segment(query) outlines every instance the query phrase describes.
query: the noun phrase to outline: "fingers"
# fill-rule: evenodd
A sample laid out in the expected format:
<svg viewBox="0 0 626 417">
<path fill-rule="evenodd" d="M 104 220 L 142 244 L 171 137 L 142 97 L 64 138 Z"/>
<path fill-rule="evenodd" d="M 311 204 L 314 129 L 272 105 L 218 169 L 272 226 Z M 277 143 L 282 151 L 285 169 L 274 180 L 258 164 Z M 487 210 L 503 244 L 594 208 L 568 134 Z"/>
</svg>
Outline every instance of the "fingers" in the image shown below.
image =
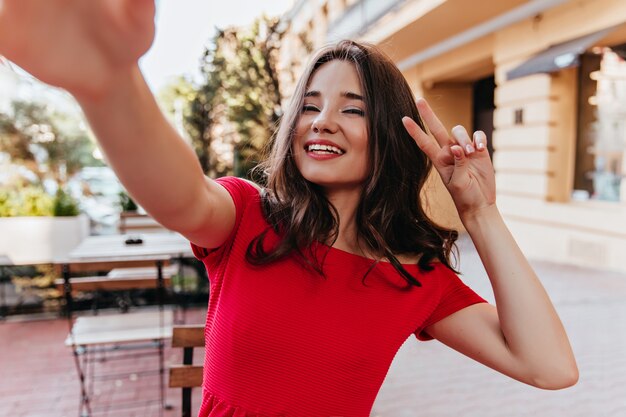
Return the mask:
<svg viewBox="0 0 626 417">
<path fill-rule="evenodd" d="M 475 148 L 472 140 L 469 136 L 465 128 L 460 125 L 456 125 L 451 131 L 452 135 L 456 140 L 458 144 L 462 147 L 464 152 L 469 155 L 475 152 Z"/>
<path fill-rule="evenodd" d="M 416 101 L 419 113 L 426 125 L 441 147 L 448 145 L 453 145 L 456 141 L 462 148 L 466 155 L 470 155 L 476 151 L 482 151 L 486 150 L 486 135 L 481 130 L 474 133 L 473 138 L 470 138 L 465 128 L 460 125 L 456 126 L 451 130 L 452 138 L 451 138 L 442 122 L 441 122 L 425 99 L 420 98 Z"/>
<path fill-rule="evenodd" d="M 406 116 L 402 118 L 402 120 L 404 126 L 407 131 L 415 141 L 419 148 L 432 160 L 440 149 L 436 141 L 431 138 L 428 134 L 426 134 L 414 120 L 407 116 Z"/>
<path fill-rule="evenodd" d="M 469 160 L 465 150 L 458 144 L 450 146 L 450 150 L 454 157 L 454 169 L 451 174 L 446 183 L 446 186 L 454 188 L 463 188 L 464 184 L 466 184 L 469 177 L 468 174 L 469 167 L 468 166 L 468 162 Z"/>
<path fill-rule="evenodd" d="M 486 144 L 487 139 L 485 133 L 482 131 L 477 131 L 473 133 L 473 138 L 470 138 L 468 133 L 464 127 L 460 125 L 456 125 L 451 131 L 454 138 L 457 142 L 462 148 L 464 152 L 468 156 L 476 152 L 482 152 L 487 149 Z"/>
<path fill-rule="evenodd" d="M 474 140 L 475 148 L 479 151 L 483 151 L 487 150 L 487 139 L 486 134 L 482 131 L 479 130 L 474 133 L 473 138 L 474 136 Z"/>
<path fill-rule="evenodd" d="M 416 102 L 419 113 L 428 128 L 441 147 L 448 145 L 452 142 L 446 128 L 445 127 L 435 114 L 425 99 L 421 98 Z"/>
</svg>

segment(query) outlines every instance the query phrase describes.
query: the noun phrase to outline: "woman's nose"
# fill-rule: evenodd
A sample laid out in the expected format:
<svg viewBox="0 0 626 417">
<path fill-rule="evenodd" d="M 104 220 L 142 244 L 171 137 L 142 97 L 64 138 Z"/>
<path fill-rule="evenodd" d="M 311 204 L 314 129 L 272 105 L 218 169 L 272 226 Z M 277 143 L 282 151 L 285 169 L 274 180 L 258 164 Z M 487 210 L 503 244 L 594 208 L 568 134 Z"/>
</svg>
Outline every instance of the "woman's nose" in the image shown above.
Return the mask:
<svg viewBox="0 0 626 417">
<path fill-rule="evenodd" d="M 337 125 L 330 115 L 327 112 L 323 111 L 318 114 L 318 116 L 314 119 L 311 127 L 314 133 L 335 133 L 337 130 Z"/>
</svg>

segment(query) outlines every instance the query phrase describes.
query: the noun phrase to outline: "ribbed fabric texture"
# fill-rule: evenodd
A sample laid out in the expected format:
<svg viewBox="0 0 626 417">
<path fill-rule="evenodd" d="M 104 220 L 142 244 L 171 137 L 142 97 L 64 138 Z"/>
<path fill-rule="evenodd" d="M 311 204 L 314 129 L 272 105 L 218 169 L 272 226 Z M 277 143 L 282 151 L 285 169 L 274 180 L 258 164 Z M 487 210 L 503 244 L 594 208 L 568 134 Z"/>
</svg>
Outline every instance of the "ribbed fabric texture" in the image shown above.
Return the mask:
<svg viewBox="0 0 626 417">
<path fill-rule="evenodd" d="M 363 282 L 363 276 L 374 261 L 320 244 L 313 248 L 320 254 L 328 252 L 324 265 L 325 278 L 307 269 L 291 257 L 259 268 L 246 263 L 245 256 L 249 242 L 269 226 L 262 216 L 259 191 L 245 180 L 226 176 L 217 181 L 230 192 L 236 207 L 236 224 L 230 237 L 220 248 L 209 250 L 192 245 L 194 253 L 205 265 L 209 274 L 211 289 L 206 327 L 206 354 L 204 368 L 204 392 L 199 417 L 323 416 L 367 417 L 394 356 L 404 341 L 412 334 L 423 340 L 430 338 L 422 330 L 427 326 L 464 307 L 484 300 L 463 284 L 453 272 L 438 263 L 430 273 L 421 273 L 416 265 L 405 265 L 406 269 L 420 280 L 422 287 L 407 287 L 406 282 L 389 263 L 379 263 Z M 270 234 L 269 244 L 278 238 Z"/>
</svg>

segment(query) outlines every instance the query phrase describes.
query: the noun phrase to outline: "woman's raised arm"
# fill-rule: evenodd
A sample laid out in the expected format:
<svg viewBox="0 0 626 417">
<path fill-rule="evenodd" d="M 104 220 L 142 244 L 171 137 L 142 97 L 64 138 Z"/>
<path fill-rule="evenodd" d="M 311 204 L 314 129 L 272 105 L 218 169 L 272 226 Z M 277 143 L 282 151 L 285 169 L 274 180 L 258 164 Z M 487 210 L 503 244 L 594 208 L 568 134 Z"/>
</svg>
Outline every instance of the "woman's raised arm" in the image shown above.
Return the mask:
<svg viewBox="0 0 626 417">
<path fill-rule="evenodd" d="M 225 189 L 204 176 L 195 154 L 165 119 L 137 66 L 138 59 L 151 45 L 154 35 L 154 0 L 2 0 L 0 4 L 0 53 L 45 82 L 65 89 L 75 96 L 83 109 L 109 163 L 131 195 L 154 218 L 168 228 L 178 231 L 200 246 L 216 247 L 226 239 L 234 224 L 234 204 Z"/>
<path fill-rule="evenodd" d="M 451 136 L 425 100 L 417 100 L 418 109 L 434 138 L 429 137 L 411 118 L 403 118 L 404 125 L 419 146 L 432 161 L 453 199 L 462 221 L 474 243 L 491 282 L 496 301 L 496 307 L 484 304 L 478 304 L 467 307 L 424 329 L 433 337 L 462 353 L 507 375 L 529 384 L 546 389 L 558 389 L 574 385 L 578 378 L 578 369 L 564 328 L 544 288 L 506 226 L 496 205 L 495 178 L 493 167 L 486 149 L 487 138 L 483 132 L 476 132 L 471 139 L 462 126 L 453 127 Z"/>
</svg>

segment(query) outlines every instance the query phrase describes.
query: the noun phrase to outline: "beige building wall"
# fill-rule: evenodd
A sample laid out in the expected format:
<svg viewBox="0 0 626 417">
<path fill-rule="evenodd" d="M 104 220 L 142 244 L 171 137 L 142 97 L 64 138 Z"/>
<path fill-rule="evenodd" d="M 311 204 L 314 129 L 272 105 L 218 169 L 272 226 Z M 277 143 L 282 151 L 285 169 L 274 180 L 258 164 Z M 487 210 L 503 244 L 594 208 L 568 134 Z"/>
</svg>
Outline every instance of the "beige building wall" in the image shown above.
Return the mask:
<svg viewBox="0 0 626 417">
<path fill-rule="evenodd" d="M 471 126 L 472 122 L 472 89 L 470 84 L 464 83 L 450 83 L 452 84 L 435 85 L 430 88 L 422 88 L 423 96 L 429 103 L 444 125 L 450 128 L 456 125 Z M 423 198 L 427 212 L 432 219 L 439 224 L 459 230 L 464 230 L 451 197 L 434 169 L 432 174 L 425 188 Z"/>
<path fill-rule="evenodd" d="M 494 53 L 497 86 L 494 142 L 496 149 L 494 161 L 497 172 L 498 204 L 508 224 L 527 256 L 584 266 L 596 266 L 626 272 L 626 266 L 622 261 L 626 248 L 626 202 L 570 201 L 573 186 L 574 156 L 576 148 L 576 124 L 577 70 L 570 69 L 550 74 L 538 74 L 510 81 L 506 81 L 506 72 L 527 58 L 551 45 L 579 37 L 626 21 L 626 2 L 611 0 L 572 1 L 544 13 L 541 18 L 521 22 L 498 33 L 495 38 Z M 617 29 L 606 42 L 626 42 L 622 29 Z M 523 124 L 514 125 L 515 111 L 521 109 L 524 115 Z"/>
<path fill-rule="evenodd" d="M 281 76 L 281 90 L 285 101 L 289 99 L 297 81 L 309 58 L 310 53 L 322 46 L 328 41 L 326 35 L 330 23 L 340 17 L 343 12 L 354 0 L 296 0 L 291 10 L 282 18 L 287 29 L 284 35 L 278 65 Z"/>
</svg>

